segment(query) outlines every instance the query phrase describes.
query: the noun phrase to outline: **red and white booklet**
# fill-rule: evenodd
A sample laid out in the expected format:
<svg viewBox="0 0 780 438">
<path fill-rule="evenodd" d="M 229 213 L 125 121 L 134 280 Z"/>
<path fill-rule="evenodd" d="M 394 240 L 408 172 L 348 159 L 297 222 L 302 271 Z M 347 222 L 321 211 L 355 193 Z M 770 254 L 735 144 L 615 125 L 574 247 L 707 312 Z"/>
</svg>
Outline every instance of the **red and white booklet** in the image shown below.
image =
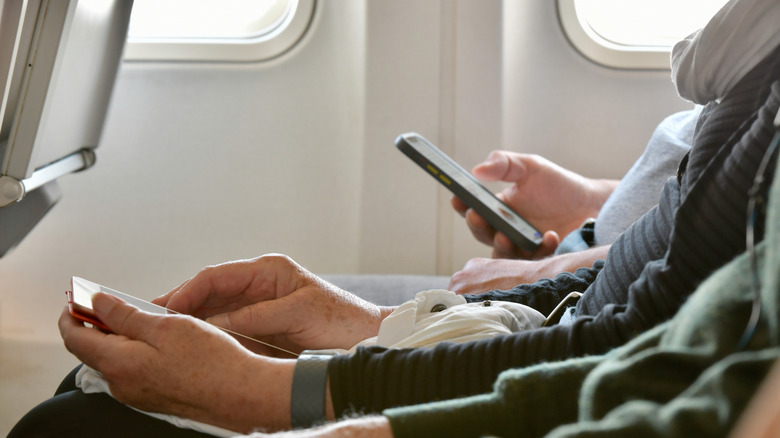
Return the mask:
<svg viewBox="0 0 780 438">
<path fill-rule="evenodd" d="M 68 298 L 69 312 L 73 317 L 98 327 L 106 331 L 111 331 L 96 316 L 92 307 L 92 295 L 99 292 L 106 293 L 115 296 L 132 305 L 146 312 L 158 314 L 176 314 L 176 312 L 124 293 L 106 287 L 88 280 L 74 276 L 71 281 L 72 285 L 72 290 L 66 292 Z"/>
</svg>

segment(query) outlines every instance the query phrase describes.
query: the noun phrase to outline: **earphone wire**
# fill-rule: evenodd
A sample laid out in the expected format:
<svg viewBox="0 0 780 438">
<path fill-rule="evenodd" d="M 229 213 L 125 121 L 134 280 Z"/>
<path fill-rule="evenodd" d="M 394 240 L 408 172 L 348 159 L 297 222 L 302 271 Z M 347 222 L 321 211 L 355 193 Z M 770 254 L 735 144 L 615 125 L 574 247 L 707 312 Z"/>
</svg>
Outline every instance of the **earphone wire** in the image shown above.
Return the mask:
<svg viewBox="0 0 780 438">
<path fill-rule="evenodd" d="M 751 288 L 753 292 L 753 297 L 751 313 L 744 332 L 738 344 L 738 350 L 744 350 L 757 331 L 761 310 L 761 286 L 757 256 L 755 249 L 758 217 L 760 208 L 766 203 L 761 191 L 764 184 L 766 171 L 780 143 L 780 111 L 778 111 L 774 124 L 776 131 L 773 139 L 763 157 L 758 169 L 752 186 L 748 193 L 749 197 L 747 212 L 746 237 L 746 250 L 749 256 L 751 276 Z"/>
<path fill-rule="evenodd" d="M 214 327 L 235 337 L 247 340 L 258 343 L 262 345 L 285 353 L 290 355 L 294 357 L 298 357 L 300 355 L 291 351 L 246 335 L 218 326 L 214 324 L 208 323 Z M 185 315 L 183 314 L 166 308 L 165 310 L 169 313 L 174 314 L 181 315 Z"/>
</svg>

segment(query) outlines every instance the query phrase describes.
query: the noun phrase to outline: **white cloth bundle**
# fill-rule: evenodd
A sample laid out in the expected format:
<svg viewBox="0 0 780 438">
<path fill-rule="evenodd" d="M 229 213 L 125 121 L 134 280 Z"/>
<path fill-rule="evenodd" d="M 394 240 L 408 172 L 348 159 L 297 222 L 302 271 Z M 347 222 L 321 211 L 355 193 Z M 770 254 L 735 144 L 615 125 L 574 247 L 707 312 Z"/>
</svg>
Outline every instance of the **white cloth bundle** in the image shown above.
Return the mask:
<svg viewBox="0 0 780 438">
<path fill-rule="evenodd" d="M 428 348 L 444 341 L 462 343 L 540 327 L 546 318 L 541 313 L 527 306 L 510 302 L 493 302 L 467 303 L 463 297 L 447 290 L 431 290 L 418 293 L 415 298 L 406 302 L 400 306 L 383 321 L 377 337 L 370 338 L 356 345 L 351 351 L 360 346 L 377 345 L 392 348 Z"/>
</svg>

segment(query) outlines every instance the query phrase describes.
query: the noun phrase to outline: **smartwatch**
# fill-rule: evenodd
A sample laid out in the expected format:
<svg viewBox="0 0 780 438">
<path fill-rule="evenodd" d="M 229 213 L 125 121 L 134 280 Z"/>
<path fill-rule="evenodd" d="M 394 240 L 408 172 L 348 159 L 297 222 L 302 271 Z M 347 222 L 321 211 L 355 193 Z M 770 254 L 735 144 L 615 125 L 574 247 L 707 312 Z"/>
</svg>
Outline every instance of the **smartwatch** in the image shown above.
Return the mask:
<svg viewBox="0 0 780 438">
<path fill-rule="evenodd" d="M 291 424 L 293 429 L 300 428 L 307 428 L 325 422 L 325 402 L 328 362 L 338 352 L 326 350 L 305 350 L 299 355 L 294 370 L 291 395 Z"/>
</svg>

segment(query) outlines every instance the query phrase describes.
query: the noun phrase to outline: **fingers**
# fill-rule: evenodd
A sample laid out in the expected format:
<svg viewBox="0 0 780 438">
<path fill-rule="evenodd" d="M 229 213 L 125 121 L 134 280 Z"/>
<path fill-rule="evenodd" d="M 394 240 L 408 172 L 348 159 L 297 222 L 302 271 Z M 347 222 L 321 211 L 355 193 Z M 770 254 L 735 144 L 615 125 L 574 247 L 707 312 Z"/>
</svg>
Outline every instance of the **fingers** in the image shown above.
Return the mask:
<svg viewBox="0 0 780 438">
<path fill-rule="evenodd" d="M 472 172 L 478 179 L 493 181 L 499 180 L 513 182 L 517 185 L 521 184 L 528 174 L 528 167 L 533 161 L 532 156 L 505 151 L 493 151 L 486 160 L 475 167 Z M 521 250 L 514 245 L 504 236 L 499 233 L 474 211 L 470 209 L 456 197 L 452 197 L 451 202 L 454 209 L 465 218 L 468 226 L 475 238 L 479 241 L 489 246 L 494 246 L 494 257 L 509 258 L 515 258 Z M 497 197 L 506 203 L 506 196 L 500 192 Z"/>
<path fill-rule="evenodd" d="M 507 259 L 524 258 L 523 250 L 516 246 L 505 234 L 496 231 L 492 243 L 493 249 L 492 254 L 492 258 L 497 259 Z"/>
<path fill-rule="evenodd" d="M 311 281 L 312 275 L 288 257 L 280 254 L 268 254 L 254 259 L 242 260 L 206 267 L 190 280 L 159 299 L 166 302 L 166 307 L 176 312 L 188 314 L 203 318 L 233 310 L 257 302 L 275 298 L 278 295 L 284 295 L 299 288 L 304 284 Z"/>
<path fill-rule="evenodd" d="M 67 349 L 87 365 L 96 369 L 103 369 L 104 365 L 122 355 L 118 350 L 128 346 L 132 343 L 135 347 L 148 348 L 144 343 L 133 341 L 135 334 L 148 339 L 152 325 L 144 317 L 155 318 L 155 315 L 146 314 L 114 297 L 100 293 L 94 296 L 93 307 L 98 318 L 116 334 L 108 334 L 95 329 L 86 327 L 78 320 L 70 316 L 67 307 L 61 315 L 58 324 L 61 335 Z"/>
<path fill-rule="evenodd" d="M 519 184 L 525 177 L 528 173 L 528 164 L 527 160 L 530 156 L 507 151 L 492 151 L 487 158 L 487 159 L 473 168 L 472 173 L 479 179 L 486 181 L 502 181 L 511 182 Z"/>
<path fill-rule="evenodd" d="M 175 294 L 191 280 L 189 279 L 184 282 L 175 288 L 161 296 L 151 300 L 152 303 L 166 308 L 171 297 Z"/>
<path fill-rule="evenodd" d="M 113 333 L 126 336 L 129 338 L 151 343 L 156 326 L 161 316 L 146 313 L 114 296 L 103 293 L 98 293 L 93 295 L 92 300 L 93 308 L 98 319 L 106 325 Z"/>
<path fill-rule="evenodd" d="M 555 251 L 560 243 L 560 238 L 555 231 L 546 231 L 543 235 L 540 245 L 533 251 L 528 251 L 520 248 L 513 243 L 507 236 L 502 233 L 496 233 L 493 242 L 493 258 L 537 260 L 553 255 Z"/>
<path fill-rule="evenodd" d="M 553 255 L 555 251 L 559 245 L 561 240 L 560 236 L 554 231 L 548 231 L 543 234 L 543 238 L 541 244 L 534 253 L 533 259 L 539 259 L 547 257 Z"/>
<path fill-rule="evenodd" d="M 106 336 L 106 334 L 94 329 L 85 327 L 82 322 L 72 317 L 69 312 L 66 306 L 58 321 L 58 327 L 62 338 L 67 349 L 79 358 L 82 358 L 83 352 L 87 352 L 93 349 L 96 344 L 101 344 Z"/>
<path fill-rule="evenodd" d="M 552 255 L 557 248 L 560 242 L 560 238 L 555 231 L 546 231 L 538 248 L 532 252 L 523 249 L 519 247 L 504 234 L 497 231 L 491 226 L 480 216 L 472 210 L 468 210 L 465 215 L 467 224 L 474 237 L 479 241 L 493 248 L 492 254 L 492 258 L 497 258 L 514 259 L 518 258 L 527 259 L 539 259 Z"/>
<path fill-rule="evenodd" d="M 280 299 L 262 302 L 241 308 L 235 311 L 215 315 L 205 319 L 208 323 L 251 337 L 258 337 L 282 334 L 290 334 L 299 314 L 306 311 L 295 306 L 295 300 L 287 298 Z"/>
<path fill-rule="evenodd" d="M 489 246 L 493 245 L 494 236 L 496 235 L 495 229 L 491 226 L 477 213 L 473 210 L 469 209 L 465 215 L 466 223 L 475 238 L 480 242 Z"/>
<path fill-rule="evenodd" d="M 469 207 L 461 200 L 456 196 L 453 196 L 450 201 L 453 208 L 457 212 L 463 217 L 465 218 L 466 214 L 469 209 Z"/>
<path fill-rule="evenodd" d="M 165 302 L 165 306 L 174 311 L 187 314 L 196 314 L 201 307 L 212 297 L 217 297 L 224 300 L 230 300 L 240 295 L 251 285 L 256 273 L 257 266 L 253 266 L 253 260 L 239 260 L 205 268 L 192 278 L 158 299 Z"/>
</svg>

